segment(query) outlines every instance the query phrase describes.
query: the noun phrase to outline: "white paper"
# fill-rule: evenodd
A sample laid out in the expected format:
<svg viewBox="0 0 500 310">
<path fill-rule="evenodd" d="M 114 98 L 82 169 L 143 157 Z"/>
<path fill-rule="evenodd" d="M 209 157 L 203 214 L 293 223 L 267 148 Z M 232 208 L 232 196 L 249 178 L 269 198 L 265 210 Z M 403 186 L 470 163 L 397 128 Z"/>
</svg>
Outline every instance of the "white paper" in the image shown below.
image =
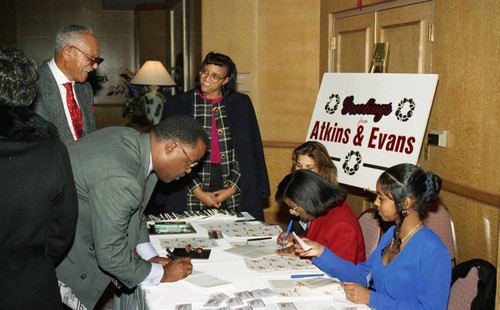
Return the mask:
<svg viewBox="0 0 500 310">
<path fill-rule="evenodd" d="M 304 251 L 307 251 L 311 249 L 311 248 L 312 247 L 307 244 L 292 231 L 292 234 L 296 241 L 297 241 Z"/>
</svg>

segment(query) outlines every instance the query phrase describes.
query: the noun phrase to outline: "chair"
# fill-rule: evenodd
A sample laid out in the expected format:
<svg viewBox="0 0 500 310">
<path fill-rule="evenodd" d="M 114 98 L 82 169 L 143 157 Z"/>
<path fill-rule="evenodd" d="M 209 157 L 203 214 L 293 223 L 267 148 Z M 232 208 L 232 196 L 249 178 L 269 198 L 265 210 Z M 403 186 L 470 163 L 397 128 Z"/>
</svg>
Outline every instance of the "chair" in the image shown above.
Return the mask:
<svg viewBox="0 0 500 310">
<path fill-rule="evenodd" d="M 425 205 L 424 210 L 425 215 L 423 219 L 423 223 L 432 230 L 438 235 L 449 250 L 452 262 L 456 263 L 457 259 L 457 252 L 455 232 L 454 223 L 449 212 L 445 206 L 439 202 L 433 200 Z"/>
<path fill-rule="evenodd" d="M 465 278 L 458 278 L 452 285 L 450 291 L 450 295 L 447 309 L 452 310 L 471 309 L 471 305 L 475 297 L 477 296 L 478 288 L 479 275 L 477 267 L 473 267 Z"/>
<path fill-rule="evenodd" d="M 490 263 L 482 259 L 472 259 L 461 263 L 454 267 L 452 273 L 452 282 L 447 310 L 459 310 L 463 309 L 478 310 L 491 310 L 495 309 L 496 295 L 496 287 L 497 269 Z"/>
<path fill-rule="evenodd" d="M 368 209 L 361 214 L 358 219 L 361 227 L 365 244 L 365 251 L 366 257 L 369 257 L 376 248 L 380 239 L 382 230 L 380 223 L 380 218 L 377 213 L 375 209 Z"/>
</svg>

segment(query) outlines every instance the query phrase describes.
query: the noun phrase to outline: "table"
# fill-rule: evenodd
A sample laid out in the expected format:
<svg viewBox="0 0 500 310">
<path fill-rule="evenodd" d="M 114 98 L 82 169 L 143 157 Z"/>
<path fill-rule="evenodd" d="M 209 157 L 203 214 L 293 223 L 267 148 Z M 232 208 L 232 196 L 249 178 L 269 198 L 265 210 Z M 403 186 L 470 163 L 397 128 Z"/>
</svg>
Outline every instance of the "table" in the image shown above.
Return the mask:
<svg viewBox="0 0 500 310">
<path fill-rule="evenodd" d="M 324 278 L 329 277 L 311 263 L 307 270 L 297 270 L 285 269 L 262 272 L 249 270 L 246 265 L 244 256 L 229 253 L 223 250 L 231 248 L 231 243 L 246 244 L 248 239 L 253 237 L 227 237 L 224 232 L 224 238 L 216 241 L 219 246 L 212 248 L 209 260 L 192 259 L 193 267 L 193 274 L 186 279 L 172 283 L 162 283 L 158 286 L 145 286 L 140 288 L 140 297 L 149 310 L 159 310 L 178 309 L 175 305 L 190 304 L 193 309 L 295 309 L 292 307 L 288 308 L 282 303 L 293 303 L 296 309 L 333 309 L 338 310 L 371 309 L 367 306 L 354 304 L 346 300 L 343 292 L 337 291 L 327 294 L 318 293 L 321 289 L 310 290 L 306 286 L 293 289 L 277 289 L 271 284 L 296 284 L 297 280 L 292 280 L 290 276 L 294 274 L 322 274 Z M 244 308 L 251 299 L 243 299 L 243 305 L 224 308 L 228 306 L 227 301 L 223 302 L 218 307 L 204 307 L 209 298 L 216 293 L 223 293 L 229 297 L 235 297 L 235 293 L 252 291 L 267 288 L 284 294 L 261 298 L 266 307 L 252 308 Z M 175 234 L 151 235 L 151 242 L 161 256 L 166 256 L 165 246 L 167 242 L 180 242 L 184 238 L 202 238 L 207 239 L 208 229 L 204 227 L 208 222 L 191 222 L 192 226 L 196 229 L 196 234 Z M 212 276 L 230 283 L 212 288 L 203 288 L 189 282 L 190 278 L 198 277 L 197 272 L 205 273 L 208 277 Z M 262 241 L 249 241 L 248 244 L 258 243 L 262 246 L 273 244 L 277 249 L 276 240 L 276 234 L 270 240 Z M 236 225 L 231 222 L 209 222 L 222 227 Z M 292 292 L 297 296 L 284 296 L 287 292 Z M 261 227 L 262 223 L 254 221 L 253 224 Z M 251 227 L 252 222 L 248 222 L 246 227 Z"/>
</svg>

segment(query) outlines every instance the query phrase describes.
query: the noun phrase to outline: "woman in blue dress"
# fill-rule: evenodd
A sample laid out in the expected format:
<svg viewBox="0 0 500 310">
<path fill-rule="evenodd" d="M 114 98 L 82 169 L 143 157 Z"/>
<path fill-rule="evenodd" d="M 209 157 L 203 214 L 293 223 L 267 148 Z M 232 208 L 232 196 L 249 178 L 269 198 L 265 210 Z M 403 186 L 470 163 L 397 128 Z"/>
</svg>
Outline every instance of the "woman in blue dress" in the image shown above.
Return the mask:
<svg viewBox="0 0 500 310">
<path fill-rule="evenodd" d="M 304 239 L 313 248 L 306 252 L 296 244 L 296 253 L 302 256 L 312 257 L 313 263 L 326 272 L 342 281 L 347 299 L 355 303 L 366 304 L 376 309 L 447 309 L 451 278 L 451 257 L 446 247 L 437 235 L 423 224 L 423 204 L 439 193 L 441 186 L 441 179 L 430 172 L 425 172 L 420 168 L 411 164 L 399 164 L 388 169 L 379 177 L 376 188 L 378 196 L 374 204 L 383 220 L 396 223 L 382 237 L 377 248 L 365 262 L 356 265 L 340 258 L 319 243 Z"/>
</svg>

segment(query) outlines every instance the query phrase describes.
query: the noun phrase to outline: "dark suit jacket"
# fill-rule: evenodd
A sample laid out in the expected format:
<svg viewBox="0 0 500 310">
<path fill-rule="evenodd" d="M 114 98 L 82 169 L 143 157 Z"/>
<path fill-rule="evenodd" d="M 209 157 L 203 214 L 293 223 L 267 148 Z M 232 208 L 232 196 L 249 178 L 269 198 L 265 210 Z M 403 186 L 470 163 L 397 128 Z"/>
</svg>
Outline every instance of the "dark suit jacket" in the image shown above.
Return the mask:
<svg viewBox="0 0 500 310">
<path fill-rule="evenodd" d="M 26 119 L 25 114 L 22 120 L 13 121 L 14 117 L 0 107 L 0 280 L 0 309 L 63 309 L 55 270 L 55 266 L 63 257 L 71 243 L 76 224 L 77 210 L 77 196 L 68 154 L 65 146 L 57 138 L 55 128 L 44 119 L 30 111 L 33 117 L 29 120 L 37 126 L 25 126 Z M 51 126 L 50 132 L 54 134 L 52 138 L 43 137 L 47 132 L 47 126 Z M 19 128 L 22 121 L 23 129 Z"/>
<path fill-rule="evenodd" d="M 241 194 L 238 210 L 248 212 L 257 219 L 264 220 L 262 198 L 267 198 L 270 194 L 270 189 L 260 133 L 254 109 L 250 99 L 247 95 L 240 93 L 234 93 L 224 98 L 232 141 L 237 160 L 240 166 L 241 178 L 240 182 Z M 165 212 L 178 211 L 180 205 L 185 211 L 187 207 L 186 197 L 187 193 L 186 177 L 178 181 L 167 184 L 159 182 L 155 199 L 157 203 L 165 203 Z M 184 115 L 193 116 L 193 98 L 195 89 L 188 92 L 169 97 L 165 104 L 163 118 L 173 115 Z"/>
<path fill-rule="evenodd" d="M 58 128 L 59 136 L 62 141 L 66 146 L 75 141 L 69 128 L 64 109 L 65 102 L 63 102 L 55 79 L 48 65 L 48 60 L 38 68 L 39 78 L 39 82 L 37 94 L 33 105 L 36 113 L 40 115 L 53 124 Z M 87 82 L 83 83 L 75 83 L 75 94 L 82 113 L 83 121 L 83 136 L 96 130 L 95 118 L 92 106 L 93 102 L 93 94 L 91 85 Z"/>
<path fill-rule="evenodd" d="M 156 174 L 152 174 L 147 178 L 150 161 L 150 134 L 144 135 L 133 129 L 124 127 L 108 127 L 81 138 L 76 142 L 68 146 L 78 197 L 79 210 L 74 242 L 67 256 L 57 268 L 58 279 L 70 287 L 83 304 L 89 309 L 93 308 L 113 277 L 131 289 L 144 280 L 151 271 L 151 263 L 143 260 L 133 251 L 139 243 L 150 242 L 145 217 L 143 213 L 157 180 Z"/>
</svg>

